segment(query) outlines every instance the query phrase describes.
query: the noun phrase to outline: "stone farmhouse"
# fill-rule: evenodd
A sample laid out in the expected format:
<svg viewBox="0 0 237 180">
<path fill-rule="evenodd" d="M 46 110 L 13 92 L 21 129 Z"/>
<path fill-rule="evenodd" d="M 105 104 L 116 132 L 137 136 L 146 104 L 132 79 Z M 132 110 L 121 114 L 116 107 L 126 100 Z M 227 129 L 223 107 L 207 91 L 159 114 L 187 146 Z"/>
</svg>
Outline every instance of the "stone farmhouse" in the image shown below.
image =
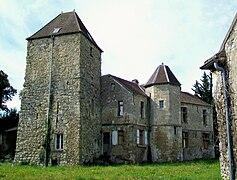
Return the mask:
<svg viewBox="0 0 237 180">
<path fill-rule="evenodd" d="M 180 161 L 208 157 L 214 157 L 213 126 L 212 111 L 211 105 L 186 92 L 182 92 L 180 83 L 167 65 L 160 64 L 145 85 L 140 85 L 138 80 L 128 81 L 112 75 L 101 76 L 101 50 L 75 11 L 60 14 L 34 34 L 28 38 L 25 79 L 21 107 L 21 111 L 17 139 L 15 161 L 27 161 L 41 165 L 78 165 L 91 162 L 101 157 L 106 157 L 111 161 L 117 163 L 126 163 Z"/>
<path fill-rule="evenodd" d="M 237 88 L 237 78 L 236 80 L 237 72 L 237 13 L 229 29 L 218 53 L 213 56 L 207 60 L 201 68 L 205 70 L 207 69 L 211 70 L 213 77 L 213 84 L 214 86 L 213 91 L 218 120 L 219 144 L 220 156 L 221 174 L 224 179 L 237 179 L 237 173 L 236 169 L 237 163 L 237 143 L 236 145 L 237 137 L 237 130 L 236 126 L 237 122 L 237 103 L 236 105 L 237 98 L 236 94 Z"/>
</svg>

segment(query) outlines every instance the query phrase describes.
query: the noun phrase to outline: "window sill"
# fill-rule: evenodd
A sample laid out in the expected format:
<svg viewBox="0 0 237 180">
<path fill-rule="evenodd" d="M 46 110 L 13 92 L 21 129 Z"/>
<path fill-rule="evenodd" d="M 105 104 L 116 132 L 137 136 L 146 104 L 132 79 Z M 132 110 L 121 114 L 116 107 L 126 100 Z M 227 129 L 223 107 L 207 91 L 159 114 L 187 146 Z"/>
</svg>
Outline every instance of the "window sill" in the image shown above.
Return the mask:
<svg viewBox="0 0 237 180">
<path fill-rule="evenodd" d="M 137 144 L 137 147 L 141 148 L 145 148 L 149 145 L 145 145 Z"/>
</svg>

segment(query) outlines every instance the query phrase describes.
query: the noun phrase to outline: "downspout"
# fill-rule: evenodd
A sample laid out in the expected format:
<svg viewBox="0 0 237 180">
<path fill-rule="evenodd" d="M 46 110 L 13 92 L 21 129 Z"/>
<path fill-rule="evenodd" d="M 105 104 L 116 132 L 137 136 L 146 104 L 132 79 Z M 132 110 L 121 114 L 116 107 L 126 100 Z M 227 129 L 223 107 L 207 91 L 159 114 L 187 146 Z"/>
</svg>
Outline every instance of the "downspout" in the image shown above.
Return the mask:
<svg viewBox="0 0 237 180">
<path fill-rule="evenodd" d="M 51 124 L 50 117 L 51 101 L 51 92 L 52 76 L 52 69 L 53 53 L 54 41 L 54 37 L 53 35 L 51 36 L 52 42 L 51 54 L 50 61 L 50 67 L 49 78 L 48 93 L 49 91 L 48 96 L 48 105 L 47 114 L 46 129 L 45 146 L 45 167 L 47 167 L 49 162 L 50 150 L 50 138 Z"/>
<path fill-rule="evenodd" d="M 230 180 L 233 180 L 233 176 L 232 159 L 232 153 L 231 148 L 232 150 L 231 138 L 231 134 L 229 124 L 230 124 L 229 115 L 229 109 L 228 96 L 227 87 L 226 78 L 226 74 L 224 68 L 220 67 L 217 62 L 214 62 L 214 67 L 215 67 L 217 71 L 221 71 L 222 78 L 224 90 L 224 95 L 225 109 L 226 123 L 227 133 L 228 149 L 229 168 L 230 178 Z"/>
</svg>

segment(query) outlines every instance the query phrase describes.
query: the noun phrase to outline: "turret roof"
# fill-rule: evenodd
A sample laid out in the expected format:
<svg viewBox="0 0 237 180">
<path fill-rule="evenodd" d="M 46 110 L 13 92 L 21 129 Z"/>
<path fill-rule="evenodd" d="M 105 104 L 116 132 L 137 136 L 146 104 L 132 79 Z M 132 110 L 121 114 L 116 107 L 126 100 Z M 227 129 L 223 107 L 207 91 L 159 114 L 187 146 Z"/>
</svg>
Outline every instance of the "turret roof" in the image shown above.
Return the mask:
<svg viewBox="0 0 237 180">
<path fill-rule="evenodd" d="M 145 85 L 145 87 L 147 87 L 157 84 L 170 84 L 179 86 L 181 85 L 180 83 L 170 69 L 170 68 L 162 63 L 155 71 L 152 75 L 148 81 Z"/>
<path fill-rule="evenodd" d="M 34 34 L 26 39 L 29 40 L 42 38 L 49 37 L 53 35 L 55 36 L 69 34 L 78 33 L 82 33 L 97 47 L 102 51 L 96 43 L 85 26 L 84 25 L 79 17 L 75 11 L 71 12 L 61 13 L 60 14 L 43 27 Z"/>
</svg>

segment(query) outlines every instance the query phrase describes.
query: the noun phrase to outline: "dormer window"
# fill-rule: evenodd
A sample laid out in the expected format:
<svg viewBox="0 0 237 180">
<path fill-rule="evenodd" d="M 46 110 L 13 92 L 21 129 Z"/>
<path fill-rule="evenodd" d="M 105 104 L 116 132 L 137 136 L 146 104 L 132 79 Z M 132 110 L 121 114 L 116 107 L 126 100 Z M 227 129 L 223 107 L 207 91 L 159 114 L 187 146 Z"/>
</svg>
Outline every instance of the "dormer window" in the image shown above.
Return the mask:
<svg viewBox="0 0 237 180">
<path fill-rule="evenodd" d="M 58 33 L 61 29 L 61 27 L 57 27 L 56 29 L 55 27 L 52 33 L 53 34 Z"/>
</svg>

